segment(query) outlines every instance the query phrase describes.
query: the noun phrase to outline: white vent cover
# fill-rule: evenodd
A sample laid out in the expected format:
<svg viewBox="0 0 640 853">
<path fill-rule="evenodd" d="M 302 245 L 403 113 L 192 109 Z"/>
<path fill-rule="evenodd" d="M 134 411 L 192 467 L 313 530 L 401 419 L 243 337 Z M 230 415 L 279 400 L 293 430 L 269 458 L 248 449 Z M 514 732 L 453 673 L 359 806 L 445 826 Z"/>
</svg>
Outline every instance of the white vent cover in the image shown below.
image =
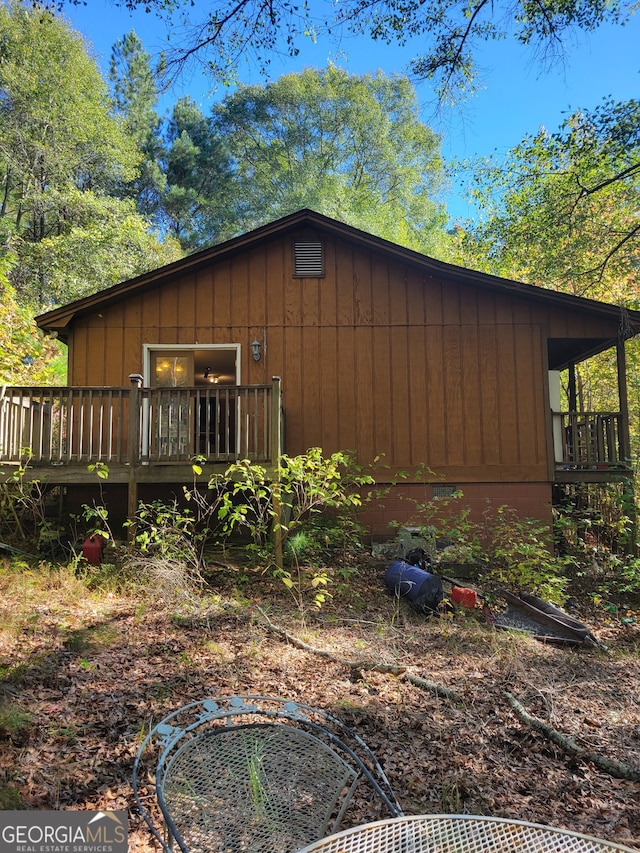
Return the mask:
<svg viewBox="0 0 640 853">
<path fill-rule="evenodd" d="M 296 241 L 294 244 L 294 275 L 297 277 L 320 277 L 324 276 L 324 254 L 322 241 Z"/>
</svg>

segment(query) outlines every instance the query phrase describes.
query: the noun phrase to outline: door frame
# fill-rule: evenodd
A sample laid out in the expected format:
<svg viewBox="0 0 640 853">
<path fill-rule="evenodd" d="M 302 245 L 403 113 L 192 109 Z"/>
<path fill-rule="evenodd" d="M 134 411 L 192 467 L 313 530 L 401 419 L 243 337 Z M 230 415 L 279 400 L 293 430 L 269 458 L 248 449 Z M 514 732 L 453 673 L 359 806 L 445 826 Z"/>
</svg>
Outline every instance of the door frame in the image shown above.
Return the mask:
<svg viewBox="0 0 640 853">
<path fill-rule="evenodd" d="M 166 344 L 143 344 L 143 367 L 144 387 L 150 387 L 151 352 L 173 351 L 236 350 L 236 373 L 235 384 L 239 386 L 241 377 L 241 344 L 237 343 L 223 344 Z"/>
<path fill-rule="evenodd" d="M 220 344 L 170 344 L 166 343 L 160 344 L 145 344 L 143 346 L 143 387 L 150 388 L 151 370 L 151 353 L 166 351 L 174 352 L 185 351 L 197 351 L 235 350 L 235 361 L 236 369 L 235 386 L 239 385 L 241 377 L 241 357 L 242 349 L 240 343 Z M 149 399 L 145 397 L 142 402 L 142 452 L 143 458 L 149 451 L 149 424 L 150 420 Z M 240 427 L 240 397 L 237 401 L 236 452 L 239 456 L 241 442 Z"/>
</svg>

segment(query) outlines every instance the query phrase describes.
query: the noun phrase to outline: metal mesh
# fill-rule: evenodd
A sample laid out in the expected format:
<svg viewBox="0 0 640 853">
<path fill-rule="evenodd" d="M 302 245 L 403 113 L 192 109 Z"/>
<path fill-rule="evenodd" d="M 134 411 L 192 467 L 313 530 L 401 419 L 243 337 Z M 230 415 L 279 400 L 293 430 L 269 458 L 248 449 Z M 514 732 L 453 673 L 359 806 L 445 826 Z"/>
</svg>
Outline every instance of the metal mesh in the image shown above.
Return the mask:
<svg viewBox="0 0 640 853">
<path fill-rule="evenodd" d="M 471 816 L 449 816 L 436 815 L 392 819 L 344 831 L 309 846 L 302 853 L 395 853 L 604 853 L 608 851 L 624 851 L 638 853 L 623 846 L 560 829 L 522 822 Z"/>
<path fill-rule="evenodd" d="M 186 742 L 171 759 L 164 778 L 162 794 L 165 808 L 190 851 L 242 851 L 280 853 L 297 850 L 311 841 L 324 835 L 340 794 L 356 775 L 336 754 L 309 734 L 285 724 L 257 724 L 211 730 Z"/>
<path fill-rule="evenodd" d="M 137 807 L 153 835 L 167 853 L 179 849 L 184 853 L 289 853 L 337 830 L 359 783 L 364 782 L 392 816 L 403 812 L 378 760 L 360 736 L 326 711 L 285 699 L 249 695 L 208 698 L 177 708 L 156 724 L 142 741 L 133 765 L 132 784 Z"/>
</svg>

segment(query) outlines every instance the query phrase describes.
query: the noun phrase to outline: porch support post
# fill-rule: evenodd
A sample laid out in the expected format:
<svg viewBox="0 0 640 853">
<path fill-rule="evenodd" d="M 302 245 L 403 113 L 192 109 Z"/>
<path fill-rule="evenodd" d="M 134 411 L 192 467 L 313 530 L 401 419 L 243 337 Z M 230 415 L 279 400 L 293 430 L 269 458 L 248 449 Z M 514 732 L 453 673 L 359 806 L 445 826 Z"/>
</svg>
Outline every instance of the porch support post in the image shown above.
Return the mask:
<svg viewBox="0 0 640 853">
<path fill-rule="evenodd" d="M 569 411 L 573 413 L 577 412 L 577 400 L 576 377 L 575 363 L 571 362 L 568 366 L 568 383 L 569 381 L 568 395 Z"/>
<path fill-rule="evenodd" d="M 626 363 L 625 342 L 623 338 L 619 337 L 616 344 L 617 369 L 619 404 L 622 420 L 619 440 L 620 444 L 621 461 L 630 464 L 631 458 L 629 420 L 628 397 L 626 371 Z"/>
<path fill-rule="evenodd" d="M 274 557 L 277 569 L 283 569 L 282 517 L 282 510 L 280 497 L 279 468 L 279 460 L 282 452 L 281 441 L 281 379 L 277 376 L 272 378 L 271 419 L 271 462 L 274 467 L 272 492 L 273 498 L 273 525 Z"/>
<path fill-rule="evenodd" d="M 140 391 L 143 381 L 142 374 L 131 374 L 129 378 L 131 385 L 129 397 L 128 430 L 127 455 L 129 469 L 128 490 L 128 502 L 127 515 L 130 522 L 135 519 L 138 499 L 137 466 L 139 462 L 140 424 Z M 127 536 L 130 541 L 135 535 L 135 530 L 132 525 L 127 528 Z"/>
<path fill-rule="evenodd" d="M 565 438 L 565 449 L 563 453 L 567 461 L 574 462 L 578 461 L 578 450 L 577 417 L 576 418 L 577 406 L 576 368 L 574 362 L 568 363 L 568 407 L 569 413 L 567 426 L 568 430 L 568 434 Z"/>
<path fill-rule="evenodd" d="M 282 440 L 281 405 L 281 381 L 280 377 L 274 376 L 272 380 L 271 411 L 271 444 L 270 453 L 272 463 L 276 464 L 282 452 L 282 448 L 281 444 Z"/>
<path fill-rule="evenodd" d="M 619 404 L 621 416 L 620 434 L 619 439 L 621 460 L 630 465 L 631 461 L 631 450 L 626 365 L 625 339 L 619 335 L 616 346 Z M 623 481 L 623 487 L 626 513 L 630 520 L 627 529 L 627 540 L 624 545 L 626 553 L 635 555 L 637 551 L 636 541 L 637 537 L 637 516 L 635 508 L 635 501 L 632 476 L 630 475 Z"/>
</svg>

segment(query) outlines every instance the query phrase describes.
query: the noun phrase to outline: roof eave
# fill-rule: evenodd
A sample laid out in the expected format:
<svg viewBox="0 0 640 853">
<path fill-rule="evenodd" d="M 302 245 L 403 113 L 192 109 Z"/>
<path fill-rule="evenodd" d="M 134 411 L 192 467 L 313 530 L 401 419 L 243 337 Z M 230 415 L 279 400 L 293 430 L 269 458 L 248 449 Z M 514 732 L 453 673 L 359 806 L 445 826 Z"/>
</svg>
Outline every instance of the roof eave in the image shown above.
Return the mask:
<svg viewBox="0 0 640 853">
<path fill-rule="evenodd" d="M 435 259 L 307 209 L 303 209 L 252 231 L 186 257 L 167 265 L 42 314 L 35 318 L 37 325 L 45 331 L 57 331 L 63 341 L 75 317 L 124 298 L 133 292 L 145 289 L 160 281 L 165 281 L 176 275 L 200 268 L 216 259 L 304 225 L 312 225 L 353 240 L 375 251 L 385 253 L 419 268 L 427 275 L 451 279 L 460 283 L 488 288 L 566 308 L 575 308 L 579 305 L 581 309 L 603 316 L 616 316 L 626 310 L 629 330 L 625 337 L 630 337 L 640 332 L 640 312 L 630 311 L 618 306 L 476 271 Z"/>
</svg>

